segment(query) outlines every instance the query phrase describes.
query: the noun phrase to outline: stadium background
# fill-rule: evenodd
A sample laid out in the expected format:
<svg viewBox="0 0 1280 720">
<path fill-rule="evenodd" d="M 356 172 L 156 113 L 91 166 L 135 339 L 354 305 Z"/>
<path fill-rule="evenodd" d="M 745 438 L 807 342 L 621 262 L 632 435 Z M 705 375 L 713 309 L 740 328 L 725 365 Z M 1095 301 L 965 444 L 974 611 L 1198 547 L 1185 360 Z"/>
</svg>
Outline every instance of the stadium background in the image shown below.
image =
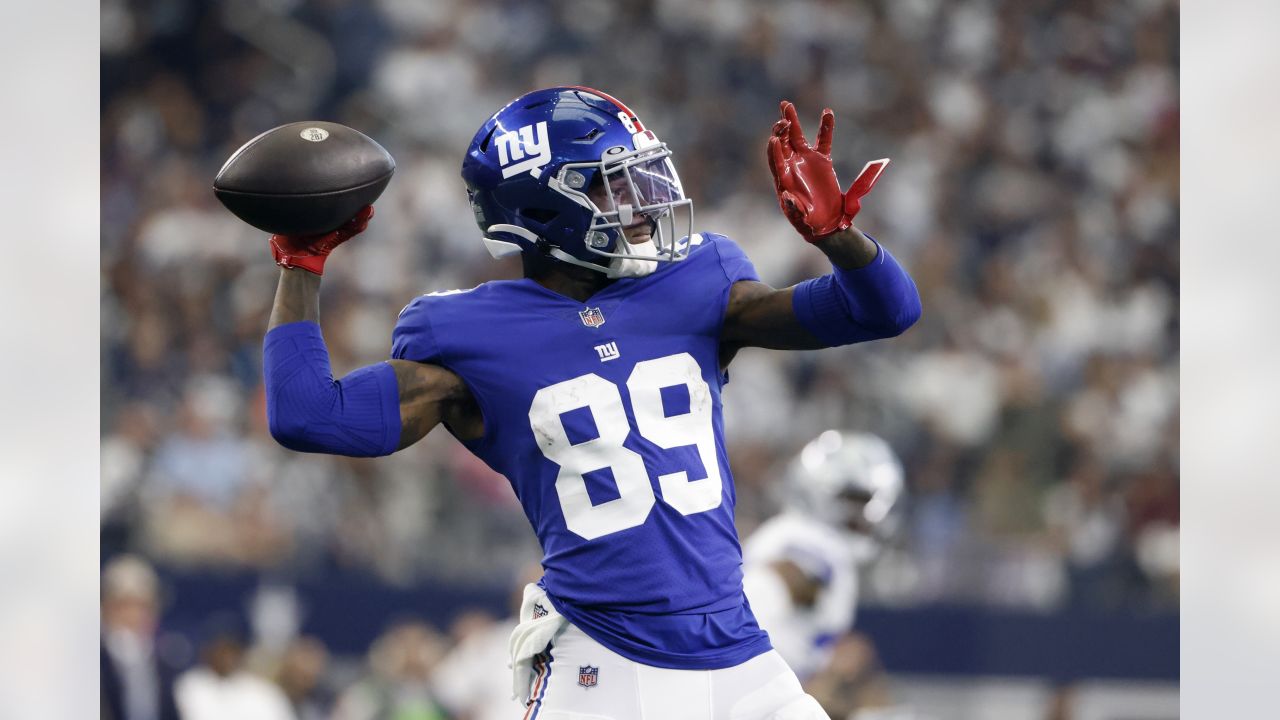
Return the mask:
<svg viewBox="0 0 1280 720">
<path fill-rule="evenodd" d="M 837 110 L 836 163 L 846 178 L 874 156 L 895 159 L 858 222 L 894 250 L 918 282 L 926 311 L 918 326 L 894 341 L 816 353 L 743 352 L 734 362 L 725 413 L 744 536 L 777 506 L 769 488 L 796 447 L 829 426 L 873 430 L 889 438 L 905 462 L 911 499 L 903 537 L 868 575 L 859 619 L 901 695 L 938 717 L 1086 717 L 1105 694 L 1139 704 L 1124 717 L 1161 717 L 1177 677 L 1178 537 L 1178 4 L 1073 0 L 1021 2 L 590 2 L 103 2 L 102 14 L 102 562 L 130 552 L 155 565 L 161 576 L 160 648 L 177 665 L 194 663 L 209 626 L 230 611 L 253 631 L 252 668 L 276 678 L 284 661 L 327 659 L 307 707 L 320 707 L 360 682 L 414 683 L 430 675 L 434 658 L 484 623 L 476 611 L 502 616 L 511 586 L 539 553 L 509 488 L 440 432 L 395 457 L 371 461 L 296 455 L 276 447 L 265 431 L 259 354 L 276 275 L 261 234 L 240 224 L 213 200 L 209 181 L 232 149 L 268 127 L 307 117 L 345 122 L 376 138 L 397 158 L 398 172 L 369 231 L 331 262 L 322 297 L 322 323 L 339 373 L 385 357 L 396 312 L 414 295 L 515 274 L 483 251 L 457 174 L 462 152 L 478 124 L 509 99 L 536 86 L 583 83 L 622 97 L 670 146 L 696 211 L 696 225 L 737 238 L 768 282 L 781 286 L 823 272 L 824 259 L 797 238 L 777 211 L 762 153 L 779 98 L 794 99 L 811 131 L 824 104 Z M 418 649 L 423 667 L 393 678 L 378 653 L 397 643 Z"/>
</svg>

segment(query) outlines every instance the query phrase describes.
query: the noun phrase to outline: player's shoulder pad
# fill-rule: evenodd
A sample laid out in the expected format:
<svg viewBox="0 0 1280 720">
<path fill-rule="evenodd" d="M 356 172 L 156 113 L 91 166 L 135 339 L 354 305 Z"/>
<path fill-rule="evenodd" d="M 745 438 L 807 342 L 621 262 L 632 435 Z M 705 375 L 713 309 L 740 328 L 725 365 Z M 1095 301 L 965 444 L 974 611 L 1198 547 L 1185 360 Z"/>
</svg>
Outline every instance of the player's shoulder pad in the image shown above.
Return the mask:
<svg viewBox="0 0 1280 720">
<path fill-rule="evenodd" d="M 400 312 L 393 332 L 391 358 L 404 359 L 420 362 L 440 362 L 443 352 L 435 335 L 435 326 L 450 319 L 455 312 L 459 301 L 483 287 L 483 284 L 474 288 L 439 291 L 420 295 L 409 302 Z"/>
<path fill-rule="evenodd" d="M 436 291 L 419 295 L 409 302 L 399 313 L 399 321 L 420 317 L 431 310 L 439 310 L 453 306 L 456 302 L 463 301 L 466 296 L 474 295 L 483 290 L 488 283 L 483 283 L 472 288 L 464 289 L 455 289 Z"/>
<path fill-rule="evenodd" d="M 759 281 L 759 277 L 752 263 L 740 246 L 733 240 L 727 236 L 716 233 L 704 232 L 691 236 L 690 256 L 695 252 L 713 253 L 730 284 L 743 280 Z M 691 240 L 695 237 L 700 237 L 702 241 L 696 244 Z"/>
</svg>

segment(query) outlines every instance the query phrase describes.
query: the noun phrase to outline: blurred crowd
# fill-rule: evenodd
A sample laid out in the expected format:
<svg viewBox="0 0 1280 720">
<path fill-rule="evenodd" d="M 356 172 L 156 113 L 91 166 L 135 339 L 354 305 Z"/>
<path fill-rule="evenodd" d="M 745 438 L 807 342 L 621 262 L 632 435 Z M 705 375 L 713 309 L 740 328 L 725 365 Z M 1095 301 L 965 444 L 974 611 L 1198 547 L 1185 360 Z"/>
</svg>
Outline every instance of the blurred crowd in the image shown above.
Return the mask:
<svg viewBox="0 0 1280 720">
<path fill-rule="evenodd" d="M 701 229 L 730 235 L 744 247 L 765 281 L 781 287 L 825 272 L 825 257 L 799 240 L 778 211 L 764 160 L 765 139 L 783 97 L 795 101 L 811 134 L 824 105 L 836 110 L 835 164 L 846 179 L 875 157 L 894 159 L 857 221 L 900 259 L 919 284 L 925 316 L 901 339 L 820 352 L 745 351 L 734 361 L 725 393 L 727 433 L 744 535 L 778 507 L 777 473 L 799 447 L 829 426 L 876 432 L 890 441 L 904 461 L 910 496 L 904 530 L 868 577 L 868 603 L 972 602 L 1024 608 L 1176 608 L 1178 580 L 1178 15 L 1174 0 L 1040 0 L 712 1 L 472 0 L 260 0 L 104 0 L 101 7 L 102 513 L 104 555 L 132 551 L 169 566 L 255 568 L 288 578 L 351 567 L 370 569 L 389 584 L 509 579 L 540 552 L 507 485 L 442 432 L 391 458 L 358 460 L 290 453 L 274 444 L 265 427 L 260 352 L 276 278 L 264 235 L 236 221 L 213 197 L 210 180 L 236 147 L 269 127 L 310 117 L 347 123 L 376 139 L 395 156 L 399 169 L 367 234 L 336 252 L 322 289 L 322 324 L 337 375 L 387 357 L 396 312 L 416 295 L 518 274 L 518 265 L 490 260 L 482 245 L 457 172 L 474 129 L 506 101 L 538 86 L 585 83 L 623 99 L 670 145 Z M 373 649 L 386 673 L 419 673 L 446 647 L 436 631 L 408 625 Z M 277 660 L 284 693 L 325 659 L 323 649 L 303 641 Z M 373 679 L 346 694 L 351 708 L 379 702 L 390 692 Z M 434 718 L 426 703 L 395 716 L 352 710 L 342 717 Z"/>
<path fill-rule="evenodd" d="M 391 621 L 363 657 L 333 656 L 321 637 L 294 633 L 279 634 L 269 629 L 277 623 L 253 616 L 250 622 L 233 613 L 213 613 L 192 637 L 162 630 L 160 620 L 165 602 L 165 586 L 147 561 L 136 555 L 122 554 L 108 562 L 102 575 L 101 720 L 426 720 L 495 720 L 512 717 L 522 709 L 510 692 L 511 684 L 505 675 L 507 639 L 515 622 L 477 611 L 463 614 L 445 631 L 414 617 Z"/>
</svg>

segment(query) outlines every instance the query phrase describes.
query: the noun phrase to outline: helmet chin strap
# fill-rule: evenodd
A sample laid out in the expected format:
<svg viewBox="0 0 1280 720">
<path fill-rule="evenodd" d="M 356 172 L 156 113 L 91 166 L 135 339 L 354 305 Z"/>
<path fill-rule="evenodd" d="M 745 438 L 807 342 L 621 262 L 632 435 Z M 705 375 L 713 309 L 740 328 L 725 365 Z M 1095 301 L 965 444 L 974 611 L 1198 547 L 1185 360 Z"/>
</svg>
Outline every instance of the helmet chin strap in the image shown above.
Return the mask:
<svg viewBox="0 0 1280 720">
<path fill-rule="evenodd" d="M 600 265 L 581 260 L 557 247 L 551 246 L 547 253 L 557 260 L 603 273 L 612 280 L 625 277 L 642 277 L 652 273 L 657 268 L 657 261 L 628 258 L 614 258 L 607 268 Z M 651 241 L 634 245 L 627 244 L 629 253 L 639 258 L 646 257 L 657 257 L 657 246 Z"/>
<path fill-rule="evenodd" d="M 625 231 L 620 230 L 621 240 L 618 252 L 633 257 L 623 257 L 612 259 L 607 276 L 612 279 L 628 277 L 644 277 L 655 271 L 658 265 L 659 253 L 652 234 L 658 231 L 657 222 L 646 216 L 646 220 L 649 226 L 650 239 L 642 243 L 632 244 L 626 240 Z M 631 205 L 625 203 L 620 207 L 619 218 L 624 226 L 629 225 L 634 218 Z"/>
<path fill-rule="evenodd" d="M 550 255 L 558 260 L 604 273 L 611 279 L 646 276 L 657 270 L 659 253 L 656 244 L 652 239 L 640 243 L 632 244 L 623 239 L 620 243 L 620 252 L 631 256 L 613 258 L 607 267 L 581 260 L 555 246 L 551 246 L 548 251 Z"/>
<path fill-rule="evenodd" d="M 624 252 L 635 257 L 614 258 L 610 264 L 607 276 L 612 279 L 627 277 L 642 277 L 652 273 L 657 267 L 658 251 L 654 240 L 650 239 L 642 243 L 632 244 L 624 240 L 621 244 Z"/>
<path fill-rule="evenodd" d="M 652 273 L 657 267 L 658 250 L 652 239 L 642 243 L 632 244 L 626 241 L 624 237 L 621 241 L 620 252 L 634 257 L 614 258 L 607 268 L 597 264 L 581 260 L 555 246 L 549 248 L 549 254 L 558 260 L 604 273 L 611 279 L 627 277 L 642 277 Z M 485 244 L 495 258 L 518 252 L 522 249 L 517 244 L 485 236 Z M 538 242 L 538 236 L 526 228 L 505 224 L 497 224 L 488 227 L 488 233 L 504 232 L 516 235 L 531 242 Z"/>
<path fill-rule="evenodd" d="M 547 249 L 547 253 L 552 257 L 563 262 L 581 267 L 587 268 L 598 272 L 607 273 L 608 269 L 606 267 L 579 259 L 555 246 L 551 246 Z"/>
</svg>

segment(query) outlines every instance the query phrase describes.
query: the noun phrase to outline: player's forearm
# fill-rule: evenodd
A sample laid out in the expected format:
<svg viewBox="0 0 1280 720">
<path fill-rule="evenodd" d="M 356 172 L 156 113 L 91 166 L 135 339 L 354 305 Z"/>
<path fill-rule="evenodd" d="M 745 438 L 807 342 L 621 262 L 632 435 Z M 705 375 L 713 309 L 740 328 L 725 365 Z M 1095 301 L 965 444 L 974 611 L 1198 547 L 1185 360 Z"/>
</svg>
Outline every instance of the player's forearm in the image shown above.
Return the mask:
<svg viewBox="0 0 1280 720">
<path fill-rule="evenodd" d="M 858 269 L 867 266 L 877 257 L 878 245 L 855 227 L 851 227 L 846 230 L 839 231 L 819 240 L 814 243 L 829 259 L 835 267 L 848 270 Z"/>
<path fill-rule="evenodd" d="M 912 279 L 890 253 L 865 235 L 857 234 L 874 248 L 869 262 L 858 265 L 855 257 L 867 253 L 866 248 L 854 247 L 859 241 L 853 238 L 842 240 L 839 251 L 841 261 L 854 261 L 853 267 L 844 267 L 833 258 L 835 266 L 832 274 L 796 285 L 792 296 L 794 312 L 799 322 L 815 336 L 830 347 L 897 336 L 916 322 L 922 311 L 919 293 Z"/>
<path fill-rule="evenodd" d="M 289 323 L 301 321 L 319 322 L 319 291 L 321 276 L 299 269 L 281 268 L 275 297 L 269 321 L 268 330 Z"/>
</svg>

